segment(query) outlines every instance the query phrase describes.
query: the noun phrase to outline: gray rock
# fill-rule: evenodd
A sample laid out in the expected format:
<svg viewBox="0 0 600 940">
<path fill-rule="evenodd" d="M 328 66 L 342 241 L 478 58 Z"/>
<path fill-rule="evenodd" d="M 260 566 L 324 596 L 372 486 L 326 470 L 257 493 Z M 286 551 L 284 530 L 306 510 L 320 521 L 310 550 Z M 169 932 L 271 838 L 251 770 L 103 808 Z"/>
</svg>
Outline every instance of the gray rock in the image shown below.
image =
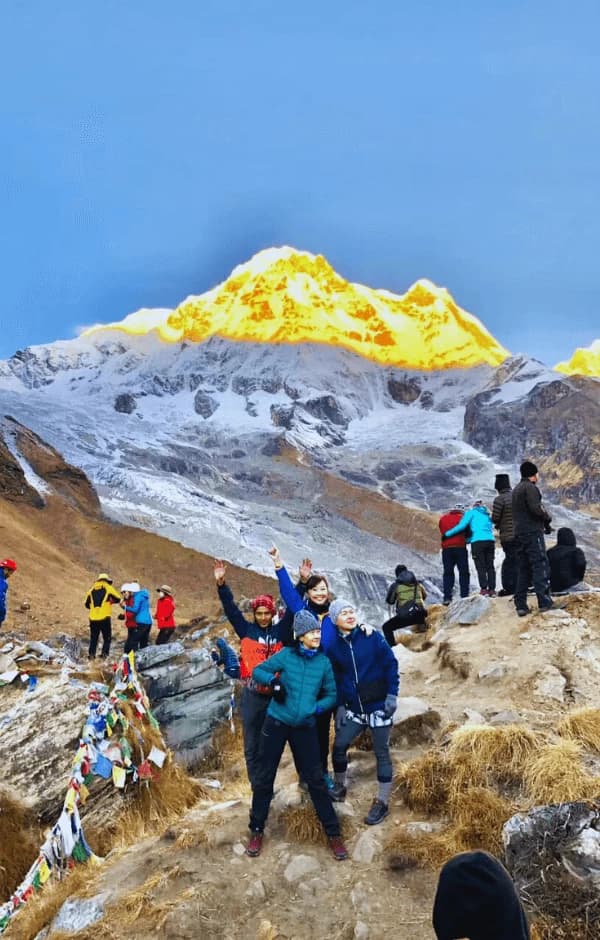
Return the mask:
<svg viewBox="0 0 600 940">
<path fill-rule="evenodd" d="M 472 596 L 455 600 L 448 608 L 444 620 L 444 624 L 472 625 L 478 623 L 482 618 L 490 609 L 491 603 L 487 597 L 478 594 Z"/>
<path fill-rule="evenodd" d="M 316 858 L 308 855 L 301 854 L 293 857 L 286 867 L 283 873 L 284 879 L 290 884 L 294 883 L 306 876 L 320 871 L 320 864 Z"/>
<path fill-rule="evenodd" d="M 421 743 L 427 743 L 433 739 L 435 731 L 441 723 L 441 715 L 435 710 L 431 709 L 427 703 L 416 697 L 406 697 L 398 698 L 398 704 L 393 717 L 393 726 L 391 734 L 391 742 L 397 746 L 410 746 Z"/>
<path fill-rule="evenodd" d="M 370 930 L 368 926 L 365 922 L 361 921 L 357 921 L 354 930 L 354 936 L 355 940 L 368 940 L 370 934 Z"/>
<path fill-rule="evenodd" d="M 241 842 L 236 842 L 232 847 L 233 854 L 239 857 L 243 857 L 246 853 L 246 847 Z"/>
<path fill-rule="evenodd" d="M 564 694 L 567 682 L 565 677 L 562 674 L 555 666 L 548 664 L 544 668 L 535 685 L 534 692 L 536 698 L 551 699 L 562 703 L 564 700 Z"/>
<path fill-rule="evenodd" d="M 467 724 L 472 724 L 481 725 L 486 723 L 486 720 L 483 715 L 479 712 L 473 709 L 465 708 L 463 712 L 467 719 Z"/>
<path fill-rule="evenodd" d="M 374 833 L 370 830 L 364 830 L 358 837 L 352 850 L 351 857 L 356 862 L 366 864 L 370 864 L 381 847 L 380 843 Z"/>
<path fill-rule="evenodd" d="M 200 389 L 196 393 L 194 397 L 194 411 L 206 420 L 212 416 L 219 406 L 219 402 L 206 392 Z"/>
<path fill-rule="evenodd" d="M 478 678 L 482 681 L 486 681 L 490 682 L 494 681 L 498 681 L 506 677 L 513 667 L 510 667 L 506 662 L 491 662 L 478 671 Z"/>
<path fill-rule="evenodd" d="M 75 933 L 88 927 L 101 919 L 104 915 L 104 906 L 108 897 L 107 892 L 88 899 L 77 898 L 66 900 L 52 922 L 50 937 L 53 931 L 64 931 L 68 933 Z"/>
<path fill-rule="evenodd" d="M 158 646 L 149 646 L 144 649 L 138 651 L 135 656 L 136 669 L 143 672 L 161 663 L 177 657 L 185 652 L 184 646 L 179 642 L 174 642 Z"/>
<path fill-rule="evenodd" d="M 126 393 L 120 394 L 115 398 L 114 405 L 114 410 L 120 413 L 131 414 L 135 411 L 137 404 L 136 398 L 132 394 Z"/>
<path fill-rule="evenodd" d="M 489 724 L 493 726 L 499 726 L 509 724 L 515 724 L 522 723 L 523 720 L 517 711 L 509 709 L 499 711 L 490 713 L 490 716 L 488 720 Z"/>
<path fill-rule="evenodd" d="M 246 897 L 256 900 L 266 900 L 266 890 L 263 881 L 258 879 L 252 882 L 246 892 Z"/>
</svg>

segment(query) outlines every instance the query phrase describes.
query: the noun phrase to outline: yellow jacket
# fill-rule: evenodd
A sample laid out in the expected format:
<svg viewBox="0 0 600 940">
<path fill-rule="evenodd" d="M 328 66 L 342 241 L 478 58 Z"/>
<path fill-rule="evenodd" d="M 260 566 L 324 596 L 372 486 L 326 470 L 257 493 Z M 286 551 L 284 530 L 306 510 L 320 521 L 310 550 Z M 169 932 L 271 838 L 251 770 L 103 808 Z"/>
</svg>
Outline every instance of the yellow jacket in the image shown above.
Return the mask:
<svg viewBox="0 0 600 940">
<path fill-rule="evenodd" d="M 111 610 L 113 603 L 121 601 L 120 595 L 114 587 L 106 581 L 102 580 L 95 582 L 88 592 L 85 599 L 85 606 L 89 611 L 89 620 L 94 621 L 104 620 L 111 617 Z"/>
</svg>

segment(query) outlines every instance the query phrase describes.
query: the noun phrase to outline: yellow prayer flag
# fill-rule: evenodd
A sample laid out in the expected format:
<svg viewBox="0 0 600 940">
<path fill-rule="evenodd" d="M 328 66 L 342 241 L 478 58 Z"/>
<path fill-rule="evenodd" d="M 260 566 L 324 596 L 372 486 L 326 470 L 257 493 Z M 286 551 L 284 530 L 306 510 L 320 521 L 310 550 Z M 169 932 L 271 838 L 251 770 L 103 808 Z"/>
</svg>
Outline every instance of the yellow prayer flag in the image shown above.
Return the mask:
<svg viewBox="0 0 600 940">
<path fill-rule="evenodd" d="M 126 779 L 126 772 L 124 768 L 117 765 L 113 765 L 112 771 L 112 775 L 113 783 L 116 787 L 120 788 L 124 788 Z"/>
</svg>

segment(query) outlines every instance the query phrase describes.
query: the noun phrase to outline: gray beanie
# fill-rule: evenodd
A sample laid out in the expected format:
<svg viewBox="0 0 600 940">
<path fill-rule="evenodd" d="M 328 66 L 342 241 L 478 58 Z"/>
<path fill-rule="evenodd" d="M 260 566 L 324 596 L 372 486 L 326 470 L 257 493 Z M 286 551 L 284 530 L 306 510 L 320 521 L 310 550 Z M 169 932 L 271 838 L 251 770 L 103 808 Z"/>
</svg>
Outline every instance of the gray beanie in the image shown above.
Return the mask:
<svg viewBox="0 0 600 940">
<path fill-rule="evenodd" d="M 320 623 L 316 616 L 306 609 L 302 609 L 294 615 L 293 624 L 293 628 L 295 637 L 298 638 L 311 631 L 316 629 L 320 629 Z"/>
<path fill-rule="evenodd" d="M 342 610 L 349 608 L 356 611 L 356 608 L 354 604 L 342 598 L 337 598 L 330 604 L 329 611 L 329 617 L 335 626 Z"/>
</svg>

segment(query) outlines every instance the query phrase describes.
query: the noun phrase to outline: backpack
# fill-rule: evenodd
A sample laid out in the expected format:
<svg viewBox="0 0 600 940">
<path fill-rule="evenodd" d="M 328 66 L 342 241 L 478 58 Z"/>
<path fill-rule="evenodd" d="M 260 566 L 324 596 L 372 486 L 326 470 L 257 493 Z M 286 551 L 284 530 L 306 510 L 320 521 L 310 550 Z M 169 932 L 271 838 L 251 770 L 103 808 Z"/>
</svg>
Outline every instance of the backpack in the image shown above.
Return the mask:
<svg viewBox="0 0 600 940">
<path fill-rule="evenodd" d="M 415 624 L 420 624 L 424 623 L 427 616 L 427 612 L 421 602 L 417 600 L 418 582 L 414 586 L 413 598 L 406 601 L 400 604 L 396 603 L 396 615 L 410 621 Z"/>
</svg>

